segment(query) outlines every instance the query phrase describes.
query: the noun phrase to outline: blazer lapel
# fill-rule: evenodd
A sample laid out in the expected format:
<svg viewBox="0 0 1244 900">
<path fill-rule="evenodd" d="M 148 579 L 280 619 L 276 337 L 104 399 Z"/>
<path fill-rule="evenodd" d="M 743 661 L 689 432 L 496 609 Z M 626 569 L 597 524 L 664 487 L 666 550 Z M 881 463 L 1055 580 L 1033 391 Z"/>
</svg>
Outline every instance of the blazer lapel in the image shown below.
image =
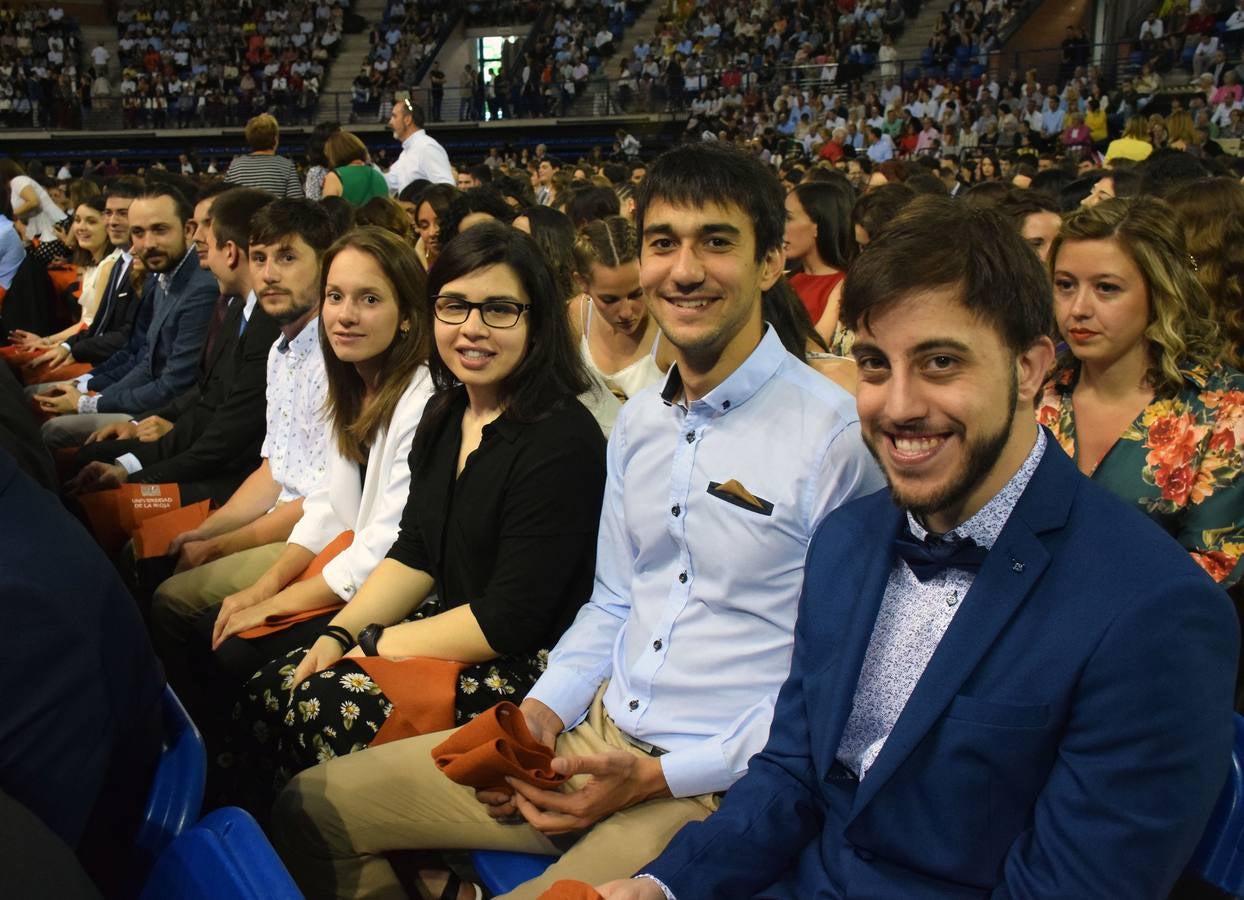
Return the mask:
<svg viewBox="0 0 1244 900">
<path fill-rule="evenodd" d="M 99 309 L 92 324 L 92 334 L 105 330 L 116 306 L 117 296 L 120 292 L 121 279 L 123 275 L 128 273 L 128 268 L 123 257 L 118 257 L 112 267 Z"/>
<path fill-rule="evenodd" d="M 854 799 L 852 818 L 858 815 L 897 770 L 934 725 L 1034 587 L 1050 562 L 1050 555 L 1038 534 L 1064 526 L 1075 490 L 1075 481 L 1068 482 L 1066 476 L 1078 474 L 1050 435 L 1042 461 L 1007 522 L 915 688 L 877 758 L 861 782 Z"/>
<path fill-rule="evenodd" d="M 830 617 L 836 619 L 837 637 L 824 641 L 817 653 L 823 653 L 824 665 L 805 675 L 805 681 L 812 681 L 812 694 L 819 699 L 808 704 L 826 715 L 826 741 L 816 742 L 818 771 L 827 772 L 833 767 L 841 737 L 851 710 L 868 643 L 876 620 L 894 559 L 893 551 L 857 554 L 845 549 L 841 556 L 864 561 L 858 568 L 845 567 L 839 572 L 807 572 L 806 584 L 833 583 L 835 595 L 845 598 Z M 889 549 L 906 515 L 891 502 L 889 491 L 876 494 L 873 507 L 861 507 L 861 521 L 856 531 L 859 536 L 874 534 L 879 547 Z"/>
</svg>

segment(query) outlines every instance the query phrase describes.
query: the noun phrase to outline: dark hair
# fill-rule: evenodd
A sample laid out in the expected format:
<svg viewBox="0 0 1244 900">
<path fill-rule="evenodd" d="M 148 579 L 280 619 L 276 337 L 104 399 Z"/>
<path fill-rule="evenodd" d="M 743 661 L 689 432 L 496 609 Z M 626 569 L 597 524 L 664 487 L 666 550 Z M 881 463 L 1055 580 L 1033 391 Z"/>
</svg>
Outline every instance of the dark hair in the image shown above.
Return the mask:
<svg viewBox="0 0 1244 900">
<path fill-rule="evenodd" d="M 654 199 L 694 208 L 708 203 L 741 208 L 754 228 L 756 261 L 762 260 L 767 253 L 782 248 L 785 226 L 785 211 L 781 184 L 769 168 L 756 157 L 719 143 L 697 143 L 679 146 L 661 155 L 648 170 L 636 193 L 635 220 L 638 232 L 643 235 L 645 213 Z"/>
<path fill-rule="evenodd" d="M 1116 166 L 1109 171 L 1105 177 L 1109 177 L 1113 185 L 1113 193 L 1116 198 L 1129 198 L 1135 196 L 1140 192 L 1141 178 L 1136 170 L 1128 168 L 1120 168 Z"/>
<path fill-rule="evenodd" d="M 151 200 L 167 197 L 173 202 L 175 214 L 179 221 L 183 225 L 193 217 L 193 207 L 182 192 L 168 184 L 156 183 L 145 186 L 136 199 Z"/>
<path fill-rule="evenodd" d="M 1095 170 L 1071 181 L 1063 187 L 1058 196 L 1058 211 L 1062 214 L 1070 213 L 1080 206 L 1083 200 L 1089 196 L 1097 182 L 1108 176 L 1109 172 L 1102 170 Z"/>
<path fill-rule="evenodd" d="M 361 463 L 366 460 L 369 447 L 379 430 L 388 427 L 394 412 L 417 369 L 426 362 L 431 351 L 431 318 L 428 312 L 426 274 L 412 246 L 389 231 L 373 226 L 362 226 L 339 238 L 324 254 L 321 270 L 321 297 L 325 296 L 332 261 L 343 249 L 352 248 L 370 255 L 392 288 L 398 306 L 399 326 L 381 360 L 382 381 L 370 403 L 363 404 L 367 389 L 355 366 L 338 359 L 326 334 L 322 315 L 318 325 L 328 387 L 325 405 L 339 451 L 345 457 Z M 399 323 L 404 319 L 409 322 L 409 329 L 403 333 Z"/>
<path fill-rule="evenodd" d="M 223 193 L 211 204 L 210 211 L 212 233 L 215 238 L 217 250 L 223 248 L 227 242 L 232 241 L 243 253 L 249 249 L 250 225 L 253 218 L 262 208 L 275 199 L 269 192 L 251 188 L 236 187 Z"/>
<path fill-rule="evenodd" d="M 816 247 L 818 255 L 824 263 L 840 271 L 845 271 L 859 252 L 852 226 L 852 215 L 854 192 L 847 178 L 842 176 L 836 179 L 801 183 L 792 190 L 800 205 L 816 226 Z"/>
<path fill-rule="evenodd" d="M 413 232 L 410 218 L 398 202 L 387 196 L 377 196 L 369 199 L 355 211 L 355 222 L 357 226 L 374 226 L 379 227 L 413 244 Z"/>
<path fill-rule="evenodd" d="M 938 288 L 958 287 L 964 307 L 992 324 L 1010 349 L 1018 354 L 1054 329 L 1049 276 L 1035 253 L 997 211 L 957 203 L 947 197 L 923 196 L 914 200 L 863 250 L 845 281 L 840 312 L 844 323 L 853 330 L 868 327 L 869 318 L 914 295 Z"/>
<path fill-rule="evenodd" d="M 550 207 L 535 205 L 522 210 L 517 217 L 526 217 L 530 223 L 531 237 L 543 252 L 551 268 L 558 290 L 559 296 L 568 301 L 577 293 L 573 277 L 575 266 L 573 247 L 576 238 L 574 227 L 567 215 Z"/>
<path fill-rule="evenodd" d="M 977 208 L 991 208 L 996 206 L 1015 189 L 1009 184 L 1005 182 L 991 180 L 974 183 L 963 195 L 963 202 Z"/>
<path fill-rule="evenodd" d="M 445 220 L 449 213 L 450 206 L 454 200 L 460 193 L 453 185 L 439 183 L 428 186 L 416 202 L 416 215 L 419 207 L 424 203 L 428 203 L 433 209 L 443 232 Z M 448 238 L 440 242 L 444 244 Z"/>
<path fill-rule="evenodd" d="M 930 194 L 940 196 L 945 196 L 949 193 L 945 184 L 939 176 L 929 173 L 921 173 L 907 178 L 904 184 L 912 189 L 918 195 Z"/>
<path fill-rule="evenodd" d="M 0 158 L 0 182 L 6 184 L 16 177 L 28 174 L 23 166 L 11 158 Z"/>
<path fill-rule="evenodd" d="M 467 167 L 466 171 L 482 185 L 490 184 L 493 180 L 493 171 L 490 166 L 481 163 Z"/>
<path fill-rule="evenodd" d="M 810 341 L 824 352 L 830 352 L 825 340 L 816 330 L 801 299 L 786 278 L 782 277 L 777 280 L 773 286 L 762 294 L 762 316 L 773 328 L 786 350 L 801 360 L 806 360 L 808 351 L 807 346 Z"/>
<path fill-rule="evenodd" d="M 416 127 L 421 129 L 425 126 L 426 119 L 424 111 L 420 104 L 414 102 L 407 98 L 407 99 L 395 101 L 395 105 L 405 109 Z"/>
<path fill-rule="evenodd" d="M 613 188 L 589 184 L 589 185 L 572 189 L 566 205 L 566 213 L 577 228 L 593 221 L 618 215 L 620 211 L 620 201 Z"/>
<path fill-rule="evenodd" d="M 309 167 L 321 166 L 327 168 L 327 161 L 324 150 L 324 143 L 330 135 L 340 130 L 340 124 L 335 121 L 318 123 L 312 130 L 306 146 L 306 160 Z"/>
<path fill-rule="evenodd" d="M 397 199 L 403 202 L 418 203 L 421 195 L 432 183 L 428 179 L 418 178 L 406 185 L 398 195 Z"/>
<path fill-rule="evenodd" d="M 1060 167 L 1037 172 L 1032 178 L 1028 190 L 1037 193 L 1044 193 L 1055 202 L 1059 202 L 1062 191 L 1077 178 L 1073 175 Z"/>
<path fill-rule="evenodd" d="M 1200 161 L 1185 151 L 1168 148 L 1155 149 L 1138 167 L 1141 180 L 1139 194 L 1161 196 L 1169 190 L 1174 189 L 1207 176 L 1209 171 Z"/>
<path fill-rule="evenodd" d="M 499 192 L 505 198 L 515 199 L 519 208 L 525 208 L 535 205 L 535 197 L 529 179 L 522 179 L 506 175 L 494 177 L 491 186 Z"/>
<path fill-rule="evenodd" d="M 142 191 L 144 186 L 141 179 L 131 176 L 119 176 L 111 181 L 105 193 L 105 198 L 134 199 L 138 197 Z"/>
<path fill-rule="evenodd" d="M 614 162 L 609 162 L 602 166 L 602 174 L 615 186 L 629 181 L 630 167 Z"/>
<path fill-rule="evenodd" d="M 204 201 L 220 195 L 230 190 L 240 187 L 234 184 L 222 181 L 208 183 L 194 194 L 193 205 L 195 206 Z"/>
<path fill-rule="evenodd" d="M 573 345 L 564 297 L 558 296 L 553 274 L 538 246 L 527 234 L 498 223 L 483 223 L 460 234 L 445 245 L 428 274 L 428 297 L 436 296 L 448 283 L 493 265 L 506 265 L 514 272 L 525 291 L 531 307 L 527 314 L 527 352 L 513 373 L 499 387 L 499 396 L 507 417 L 517 422 L 532 422 L 541 419 L 562 403 L 577 402 L 575 398 L 589 389 L 590 383 L 579 349 Z M 428 358 L 435 391 L 426 408 L 415 437 L 412 458 L 427 459 L 422 449 L 440 426 L 457 391 L 461 389 L 453 373 L 436 352 Z M 433 327 L 430 302 L 427 327 Z"/>
<path fill-rule="evenodd" d="M 852 223 L 863 228 L 871 242 L 898 213 L 916 197 L 915 191 L 903 183 L 888 183 L 871 189 L 856 201 L 852 211 Z"/>
<path fill-rule="evenodd" d="M 276 199 L 262 208 L 251 220 L 248 246 L 278 244 L 283 238 L 298 236 L 319 255 L 323 254 L 333 242 L 332 227 L 327 214 L 318 204 L 309 199 Z"/>
<path fill-rule="evenodd" d="M 320 198 L 320 205 L 328 215 L 331 223 L 334 238 L 339 238 L 355 226 L 356 215 L 354 205 L 338 194 Z"/>
<path fill-rule="evenodd" d="M 473 188 L 459 194 L 449 205 L 449 209 L 442 220 L 438 214 L 442 243 L 458 234 L 461 222 L 468 216 L 474 213 L 483 213 L 491 216 L 499 222 L 508 225 L 515 216 L 515 211 L 503 198 L 499 192 L 490 186 Z"/>
<path fill-rule="evenodd" d="M 1053 213 L 1061 216 L 1063 212 L 1059 204 L 1045 193 L 1009 187 L 1006 194 L 992 207 L 1003 216 L 1010 220 L 1018 231 L 1022 231 L 1024 221 L 1028 216 L 1044 212 Z"/>
</svg>

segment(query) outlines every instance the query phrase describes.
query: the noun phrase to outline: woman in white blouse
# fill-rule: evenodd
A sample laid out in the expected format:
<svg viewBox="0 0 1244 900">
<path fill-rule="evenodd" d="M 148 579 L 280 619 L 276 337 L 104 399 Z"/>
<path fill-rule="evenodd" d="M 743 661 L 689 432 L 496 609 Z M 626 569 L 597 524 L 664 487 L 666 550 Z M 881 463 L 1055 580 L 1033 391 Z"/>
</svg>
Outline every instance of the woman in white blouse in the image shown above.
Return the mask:
<svg viewBox="0 0 1244 900">
<path fill-rule="evenodd" d="M 240 682 L 274 657 L 310 642 L 341 603 L 348 602 L 394 543 L 410 484 L 408 460 L 413 437 L 432 387 L 426 363 L 431 343 L 421 308 L 426 301 L 426 277 L 410 245 L 379 227 L 361 227 L 342 237 L 324 254 L 324 289 L 319 325 L 328 383 L 327 409 L 331 424 L 328 472 L 320 487 L 306 497 L 303 514 L 278 559 L 251 587 L 225 598 L 215 617 L 212 640 L 219 664 Z M 312 577 L 299 578 L 316 557 L 345 531 L 353 531 L 353 541 Z M 324 611 L 278 632 L 245 640 L 229 640 L 253 627 L 318 610 Z"/>
</svg>

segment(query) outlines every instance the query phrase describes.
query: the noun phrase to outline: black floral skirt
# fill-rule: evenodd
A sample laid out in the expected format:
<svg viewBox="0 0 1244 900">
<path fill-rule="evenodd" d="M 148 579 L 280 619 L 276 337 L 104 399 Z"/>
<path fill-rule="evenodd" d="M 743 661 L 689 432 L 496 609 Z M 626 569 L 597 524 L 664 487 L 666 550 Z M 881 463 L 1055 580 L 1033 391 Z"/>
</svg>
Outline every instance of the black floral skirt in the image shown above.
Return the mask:
<svg viewBox="0 0 1244 900">
<path fill-rule="evenodd" d="M 296 773 L 324 761 L 367 748 L 393 710 L 393 704 L 353 658 L 345 658 L 304 680 L 291 694 L 292 678 L 306 651 L 301 647 L 269 663 L 247 680 L 235 709 L 231 754 L 220 762 L 244 777 L 261 796 L 247 798 L 246 807 L 264 806 Z M 503 700 L 519 703 L 547 667 L 548 650 L 542 650 L 531 656 L 506 656 L 462 669 L 455 691 L 455 725 L 461 725 Z M 424 607 L 424 615 L 433 614 Z"/>
</svg>

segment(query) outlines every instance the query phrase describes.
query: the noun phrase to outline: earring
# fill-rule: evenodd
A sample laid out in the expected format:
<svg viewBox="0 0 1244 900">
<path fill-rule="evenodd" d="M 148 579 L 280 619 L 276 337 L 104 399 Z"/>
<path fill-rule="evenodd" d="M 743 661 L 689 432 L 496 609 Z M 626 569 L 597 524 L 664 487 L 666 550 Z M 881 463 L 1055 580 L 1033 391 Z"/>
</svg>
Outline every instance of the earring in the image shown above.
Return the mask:
<svg viewBox="0 0 1244 900">
<path fill-rule="evenodd" d="M 399 334 L 403 339 L 409 334 L 410 330 L 410 325 L 399 327 Z"/>
</svg>

